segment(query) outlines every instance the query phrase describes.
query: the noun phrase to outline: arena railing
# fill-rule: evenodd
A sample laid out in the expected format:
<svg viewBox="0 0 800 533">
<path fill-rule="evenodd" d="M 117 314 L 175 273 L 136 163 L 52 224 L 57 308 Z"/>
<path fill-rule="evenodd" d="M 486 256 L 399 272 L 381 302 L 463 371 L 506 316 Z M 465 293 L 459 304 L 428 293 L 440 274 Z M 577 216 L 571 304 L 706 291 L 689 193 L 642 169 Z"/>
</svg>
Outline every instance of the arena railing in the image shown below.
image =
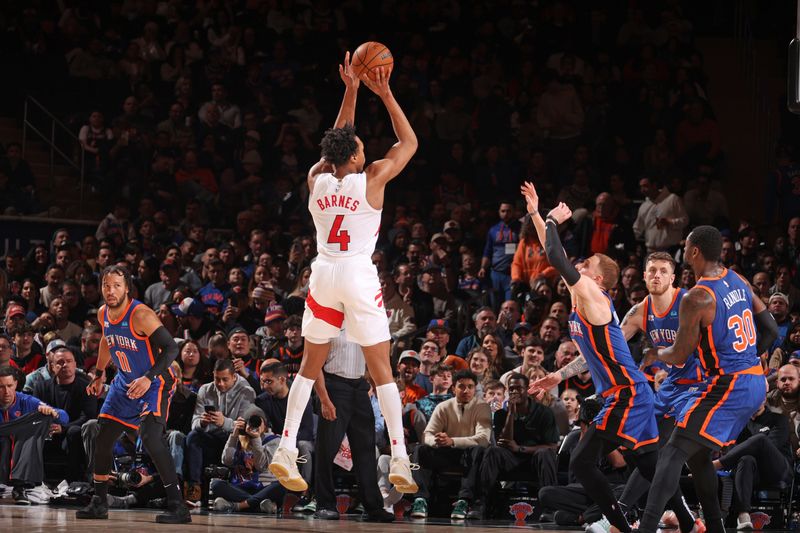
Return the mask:
<svg viewBox="0 0 800 533">
<path fill-rule="evenodd" d="M 22 143 L 23 158 L 25 154 L 26 148 L 30 136 L 34 136 L 46 144 L 49 150 L 49 186 L 54 187 L 54 171 L 56 156 L 79 174 L 79 195 L 78 218 L 84 217 L 85 160 L 85 152 L 81 147 L 77 135 L 36 99 L 29 95 L 26 99 L 24 105 Z"/>
</svg>

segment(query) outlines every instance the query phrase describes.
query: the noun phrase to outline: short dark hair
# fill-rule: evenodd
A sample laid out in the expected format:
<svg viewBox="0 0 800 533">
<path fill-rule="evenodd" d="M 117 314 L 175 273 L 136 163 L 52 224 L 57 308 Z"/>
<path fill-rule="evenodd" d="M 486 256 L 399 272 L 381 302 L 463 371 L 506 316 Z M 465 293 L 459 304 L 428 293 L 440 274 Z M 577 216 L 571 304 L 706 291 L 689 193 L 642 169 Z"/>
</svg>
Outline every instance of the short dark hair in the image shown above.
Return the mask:
<svg viewBox="0 0 800 533">
<path fill-rule="evenodd" d="M 218 359 L 214 365 L 213 372 L 220 372 L 228 370 L 232 374 L 236 374 L 234 367 L 233 361 L 230 359 Z"/>
<path fill-rule="evenodd" d="M 346 163 L 349 158 L 357 151 L 358 147 L 354 125 L 347 122 L 342 128 L 331 128 L 325 131 L 324 135 L 320 144 L 322 157 L 330 163 L 337 166 Z"/>
<path fill-rule="evenodd" d="M 260 373 L 271 373 L 277 377 L 284 376 L 288 376 L 288 371 L 282 363 L 278 362 L 273 362 L 268 364 L 264 365 L 260 368 Z"/>
<path fill-rule="evenodd" d="M 484 383 L 483 388 L 484 392 L 487 391 L 496 389 L 500 388 L 504 389 L 507 387 L 501 381 L 494 379 L 488 381 Z"/>
<path fill-rule="evenodd" d="M 32 325 L 26 322 L 24 322 L 12 328 L 9 332 L 12 337 L 13 337 L 19 334 L 22 334 L 34 331 Z"/>
<path fill-rule="evenodd" d="M 106 267 L 102 272 L 100 279 L 103 280 L 106 276 L 111 275 L 118 275 L 123 277 L 125 281 L 127 290 L 126 293 L 129 294 L 132 288 L 133 283 L 131 274 L 129 270 L 125 267 L 115 264 Z"/>
<path fill-rule="evenodd" d="M 687 238 L 691 245 L 695 246 L 699 250 L 701 255 L 708 261 L 718 261 L 720 257 L 722 248 L 722 237 L 720 232 L 717 228 L 707 225 L 701 225 L 693 229 Z"/>
<path fill-rule="evenodd" d="M 525 389 L 527 390 L 528 386 L 530 382 L 528 376 L 518 372 L 514 372 L 510 374 L 506 382 L 509 383 L 513 380 L 520 380 L 524 382 Z"/>
<path fill-rule="evenodd" d="M 456 373 L 453 377 L 453 383 L 457 383 L 460 380 L 464 379 L 468 379 L 473 381 L 473 383 L 477 385 L 478 381 L 477 377 L 474 373 L 469 370 L 461 370 Z"/>
<path fill-rule="evenodd" d="M 15 381 L 18 381 L 18 376 L 16 368 L 11 366 L 8 366 L 0 368 L 0 378 L 6 377 L 10 376 L 14 378 Z"/>
<path fill-rule="evenodd" d="M 674 273 L 676 269 L 676 263 L 672 255 L 667 252 L 660 251 L 650 253 L 647 257 L 646 256 L 645 265 L 652 261 L 663 261 L 668 262 L 671 266 Z"/>
<path fill-rule="evenodd" d="M 538 347 L 544 350 L 545 346 L 544 341 L 540 338 L 535 336 L 530 339 L 524 343 L 523 348 L 532 347 Z M 552 316 L 547 318 L 553 318 Z"/>
<path fill-rule="evenodd" d="M 447 372 L 453 373 L 453 367 L 449 365 L 441 363 L 437 363 L 432 366 L 430 370 L 429 377 L 432 378 L 437 375 Z"/>
<path fill-rule="evenodd" d="M 302 328 L 302 318 L 297 315 L 290 315 L 286 320 L 284 324 L 284 331 L 292 328 Z"/>
</svg>

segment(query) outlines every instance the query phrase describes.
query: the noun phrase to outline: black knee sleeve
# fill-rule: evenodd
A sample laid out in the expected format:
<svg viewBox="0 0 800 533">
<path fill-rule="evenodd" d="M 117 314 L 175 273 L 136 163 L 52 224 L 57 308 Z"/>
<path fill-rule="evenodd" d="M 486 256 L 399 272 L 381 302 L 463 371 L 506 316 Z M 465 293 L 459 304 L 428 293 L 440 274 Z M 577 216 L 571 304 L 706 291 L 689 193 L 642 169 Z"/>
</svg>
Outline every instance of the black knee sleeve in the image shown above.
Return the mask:
<svg viewBox="0 0 800 533">
<path fill-rule="evenodd" d="M 139 434 L 144 447 L 158 471 L 164 484 L 167 485 L 177 483 L 177 475 L 173 460 L 166 442 L 165 435 L 165 425 L 157 419 L 152 414 L 148 414 L 142 422 Z"/>
<path fill-rule="evenodd" d="M 99 430 L 95 439 L 94 452 L 94 473 L 100 475 L 107 475 L 110 471 L 113 460 L 113 449 L 115 442 L 126 430 L 125 426 L 115 421 L 105 418 L 100 418 L 98 422 Z"/>
</svg>

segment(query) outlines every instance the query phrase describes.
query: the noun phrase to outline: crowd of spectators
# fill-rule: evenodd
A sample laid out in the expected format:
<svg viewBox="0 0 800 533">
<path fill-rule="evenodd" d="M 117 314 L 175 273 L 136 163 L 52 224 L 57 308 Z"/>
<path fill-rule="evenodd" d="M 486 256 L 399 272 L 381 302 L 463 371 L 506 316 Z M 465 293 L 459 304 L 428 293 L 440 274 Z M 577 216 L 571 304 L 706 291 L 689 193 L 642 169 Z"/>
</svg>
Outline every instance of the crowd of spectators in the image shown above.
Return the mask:
<svg viewBox="0 0 800 533">
<path fill-rule="evenodd" d="M 359 20 L 391 20 L 392 28 L 372 36 L 386 41 L 396 55 L 391 85 L 419 137 L 420 149 L 405 172 L 389 186 L 378 248 L 372 257 L 380 276 L 393 342 L 392 361 L 405 407 L 407 435 L 422 469 L 412 515 L 426 516 L 433 471 L 465 468 L 453 518 L 485 516 L 488 492 L 498 479 L 522 467 L 539 487 L 571 488 L 565 441 L 575 443 L 594 389 L 588 373 L 570 379 L 540 401 L 526 396 L 528 382 L 568 363 L 579 354 L 568 335 L 569 294 L 547 260 L 517 192 L 522 179 L 534 181 L 546 208 L 562 200 L 575 212 L 561 234 L 566 251 L 574 260 L 600 251 L 618 260 L 622 274 L 611 294 L 619 317 L 647 295 L 641 272 L 647 252 L 668 251 L 680 261 L 682 240 L 695 224 L 715 224 L 725 235 L 722 261 L 748 278 L 779 324 L 782 334 L 763 361 L 774 380 L 767 411 L 787 415 L 786 443 L 775 442 L 789 463 L 796 458 L 800 354 L 800 232 L 798 171 L 790 145 L 782 145 L 776 168 L 776 226 L 765 230 L 729 210 L 718 183 L 724 179 L 724 154 L 685 2 L 670 0 L 625 8 L 597 5 L 585 10 L 570 2 L 373 3 L 354 0 L 337 6 L 327 2 L 131 2 L 73 3 L 56 12 L 39 5 L 7 14 L 32 60 L 61 65 L 65 83 L 91 88 L 91 97 L 70 115 L 87 160 L 89 181 L 110 209 L 92 235 L 78 236 L 63 228 L 28 250 L 7 249 L 0 274 L 0 304 L 5 316 L 0 339 L 0 412 L 13 419 L 35 408 L 34 398 L 63 411 L 46 438 L 44 470 L 13 491 L 17 501 L 39 503 L 49 499 L 42 483 L 54 458 L 63 454 L 66 481 L 84 481 L 91 457 L 99 402 L 82 392 L 93 373 L 101 331 L 96 310 L 103 304 L 97 274 L 112 263 L 134 272 L 133 296 L 153 308 L 180 345 L 180 383 L 170 412 L 168 440 L 189 501 L 198 501 L 208 465 L 225 464 L 230 473 L 213 472 L 216 511 L 276 511 L 285 494 L 266 469 L 283 425 L 288 391 L 302 356 L 301 320 L 316 241 L 306 207 L 305 174 L 318 155 L 316 145 L 335 113 L 341 89 L 336 68 L 362 31 Z M 1 207 L 23 213 L 34 210 L 34 180 L 16 145 L 9 145 L 0 169 Z M 355 122 L 369 161 L 380 157 L 395 138 L 376 100 L 362 92 Z M 120 442 L 118 456 L 132 456 L 143 479 L 114 498 L 114 507 L 144 505 L 163 497 L 135 442 Z M 316 414 L 309 405 L 298 437 L 301 453 L 310 457 L 301 472 L 310 485 Z M 624 482 L 624 456 L 606 457 L 608 476 Z M 720 467 L 737 472 L 760 465 L 721 458 Z M 379 484 L 387 507 L 400 501 L 379 473 Z M 313 488 L 294 506 L 297 511 L 313 511 Z M 379 415 L 375 426 L 379 448 L 386 452 L 385 430 Z M 684 269 L 675 283 L 689 289 L 696 280 Z M 562 520 L 579 524 L 594 515 L 580 511 Z M 641 358 L 642 338 L 632 339 L 632 353 Z M 740 494 L 739 510 L 750 511 L 749 495 Z"/>
</svg>

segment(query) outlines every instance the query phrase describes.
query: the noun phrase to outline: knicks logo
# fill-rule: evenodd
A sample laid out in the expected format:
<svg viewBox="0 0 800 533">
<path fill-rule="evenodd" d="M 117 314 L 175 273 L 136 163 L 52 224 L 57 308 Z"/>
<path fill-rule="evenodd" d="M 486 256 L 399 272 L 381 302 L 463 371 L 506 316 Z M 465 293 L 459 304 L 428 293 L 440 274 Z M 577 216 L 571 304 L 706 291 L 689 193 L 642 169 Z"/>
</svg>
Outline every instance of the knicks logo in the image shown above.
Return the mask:
<svg viewBox="0 0 800 533">
<path fill-rule="evenodd" d="M 336 503 L 337 511 L 339 512 L 340 516 L 345 514 L 349 508 L 351 501 L 350 495 L 346 494 L 340 494 L 336 496 Z"/>
<path fill-rule="evenodd" d="M 762 530 L 771 523 L 771 517 L 763 512 L 756 512 L 750 514 L 751 521 L 754 530 Z"/>
<path fill-rule="evenodd" d="M 515 521 L 515 525 L 520 526 L 525 524 L 525 519 L 533 513 L 533 507 L 529 503 L 525 502 L 519 502 L 510 506 L 509 509 L 510 514 L 514 517 Z"/>
</svg>

